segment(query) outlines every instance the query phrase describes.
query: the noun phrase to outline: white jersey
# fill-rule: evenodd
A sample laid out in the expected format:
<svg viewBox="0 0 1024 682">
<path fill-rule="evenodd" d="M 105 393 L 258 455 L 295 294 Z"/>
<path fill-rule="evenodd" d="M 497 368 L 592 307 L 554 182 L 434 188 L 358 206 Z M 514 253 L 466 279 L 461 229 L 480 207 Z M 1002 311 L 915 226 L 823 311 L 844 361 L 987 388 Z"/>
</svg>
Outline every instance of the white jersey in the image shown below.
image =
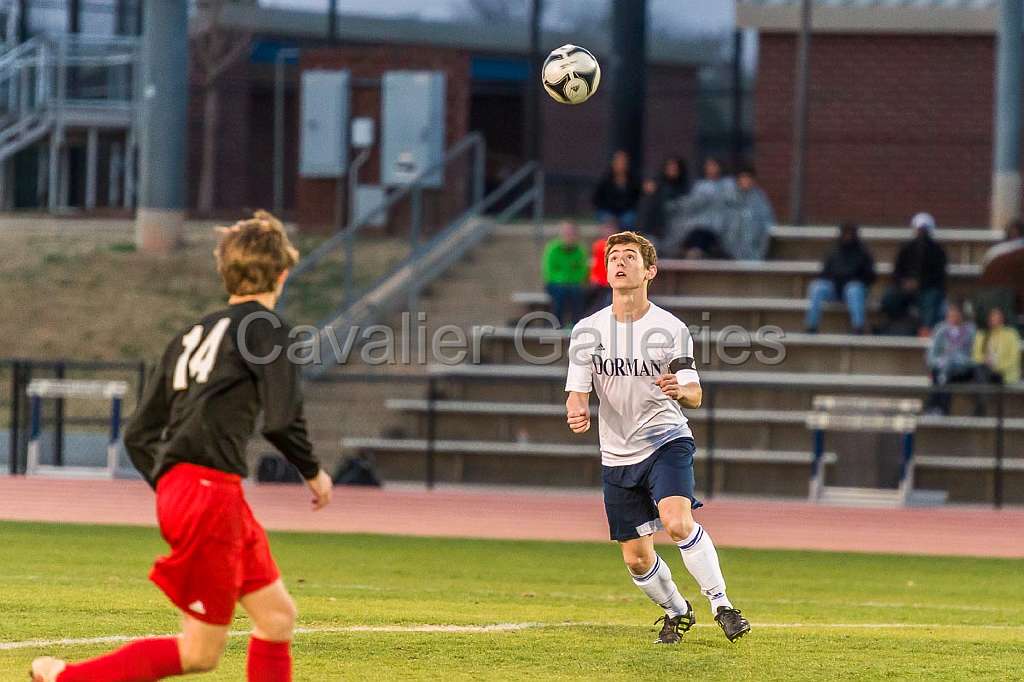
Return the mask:
<svg viewBox="0 0 1024 682">
<path fill-rule="evenodd" d="M 667 441 L 692 435 L 679 403 L 665 395 L 654 382 L 659 375 L 674 371 L 680 384 L 700 383 L 693 359 L 693 343 L 685 324 L 666 310 L 651 303 L 649 310 L 638 320 L 626 323 L 616 321 L 609 306 L 580 321 L 573 329 L 569 350 L 569 368 L 565 391 L 582 392 L 596 391 L 599 401 L 599 437 L 603 465 L 622 466 L 641 462 Z"/>
</svg>

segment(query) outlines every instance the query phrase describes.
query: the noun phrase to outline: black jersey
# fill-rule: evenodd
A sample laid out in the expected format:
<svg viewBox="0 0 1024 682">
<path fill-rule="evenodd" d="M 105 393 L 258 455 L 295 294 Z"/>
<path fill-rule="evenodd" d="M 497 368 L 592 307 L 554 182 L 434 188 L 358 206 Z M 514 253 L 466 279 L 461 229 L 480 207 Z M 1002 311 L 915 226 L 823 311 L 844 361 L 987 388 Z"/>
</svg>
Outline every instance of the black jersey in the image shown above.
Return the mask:
<svg viewBox="0 0 1024 682">
<path fill-rule="evenodd" d="M 255 430 L 258 414 L 263 411 L 263 435 L 309 480 L 317 475 L 320 466 L 312 451 L 303 415 L 299 367 L 288 360 L 289 327 L 274 313 L 255 301 L 233 305 L 209 315 L 174 337 L 148 381 L 141 402 L 125 432 L 125 445 L 131 460 L 151 485 L 178 462 L 195 464 L 247 477 L 246 445 Z"/>
</svg>

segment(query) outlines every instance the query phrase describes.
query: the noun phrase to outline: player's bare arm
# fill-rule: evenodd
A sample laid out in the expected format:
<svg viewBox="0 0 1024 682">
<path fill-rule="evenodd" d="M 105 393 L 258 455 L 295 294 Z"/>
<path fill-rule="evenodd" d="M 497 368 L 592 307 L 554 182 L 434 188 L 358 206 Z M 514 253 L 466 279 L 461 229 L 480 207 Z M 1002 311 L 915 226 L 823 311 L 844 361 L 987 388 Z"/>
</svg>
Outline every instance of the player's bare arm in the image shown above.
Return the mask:
<svg viewBox="0 0 1024 682">
<path fill-rule="evenodd" d="M 659 376 L 654 382 L 660 387 L 663 393 L 679 403 L 681 407 L 689 409 L 695 409 L 700 407 L 702 402 L 702 389 L 700 384 L 696 382 L 692 382 L 684 384 L 679 384 L 677 376 L 673 373 L 667 373 Z"/>
<path fill-rule="evenodd" d="M 571 431 L 575 433 L 584 433 L 589 430 L 590 426 L 589 393 L 579 392 L 569 392 L 566 403 L 567 415 L 567 423 Z"/>
</svg>

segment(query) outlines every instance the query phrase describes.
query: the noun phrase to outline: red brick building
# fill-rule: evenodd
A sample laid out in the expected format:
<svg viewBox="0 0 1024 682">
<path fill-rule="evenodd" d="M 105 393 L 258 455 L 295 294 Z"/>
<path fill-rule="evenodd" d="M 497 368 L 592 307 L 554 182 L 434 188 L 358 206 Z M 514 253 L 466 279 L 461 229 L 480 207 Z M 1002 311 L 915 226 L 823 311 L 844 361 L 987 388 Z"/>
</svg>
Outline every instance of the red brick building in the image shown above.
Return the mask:
<svg viewBox="0 0 1024 682">
<path fill-rule="evenodd" d="M 531 73 L 524 46 L 528 45 L 527 26 L 490 27 L 483 32 L 478 24 L 440 24 L 408 19 L 386 19 L 358 16 L 342 17 L 338 27 L 339 45 L 325 46 L 326 22 L 324 15 L 262 8 L 227 8 L 224 24 L 231 30 L 251 35 L 257 56 L 263 47 L 297 46 L 302 49 L 299 66 L 288 68 L 286 104 L 285 208 L 306 226 L 323 228 L 333 223 L 334 181 L 298 179 L 298 87 L 300 70 L 311 68 L 349 68 L 353 77 L 353 116 L 380 117 L 379 77 L 386 71 L 400 69 L 442 70 L 447 75 L 447 146 L 473 129 L 483 132 L 488 146 L 488 184 L 495 185 L 499 178 L 525 161 L 525 102 L 527 87 L 540 87 L 537 75 Z M 217 172 L 216 211 L 226 213 L 269 204 L 273 191 L 273 64 L 254 58 L 236 64 L 220 83 L 222 99 Z M 589 189 L 607 164 L 610 117 L 610 68 L 606 65 L 600 91 L 584 106 L 564 106 L 542 96 L 543 160 L 548 177 L 547 206 L 551 213 L 590 212 Z M 649 42 L 645 164 L 651 171 L 668 155 L 695 156 L 698 137 L 697 104 L 699 66 L 717 57 L 694 49 L 697 45 L 671 42 L 660 36 Z M 190 102 L 191 113 L 189 168 L 190 206 L 196 206 L 204 97 L 194 80 Z M 609 51 L 609 36 L 584 30 L 570 35 L 544 33 L 542 44 L 545 50 L 569 42 L 581 42 L 601 57 Z M 376 183 L 379 175 L 376 152 L 359 176 L 363 183 Z"/>
<path fill-rule="evenodd" d="M 829 223 L 848 218 L 867 224 L 905 224 L 916 211 L 929 210 L 943 226 L 985 226 L 989 220 L 993 136 L 996 3 L 949 0 L 917 6 L 895 0 L 876 0 L 857 5 L 836 0 L 816 0 L 810 56 L 810 86 L 805 211 L 807 221 Z M 792 141 L 796 36 L 799 24 L 799 3 L 794 0 L 738 0 L 739 26 L 759 30 L 759 61 L 755 100 L 756 159 L 762 182 L 776 207 L 789 206 Z"/>
</svg>

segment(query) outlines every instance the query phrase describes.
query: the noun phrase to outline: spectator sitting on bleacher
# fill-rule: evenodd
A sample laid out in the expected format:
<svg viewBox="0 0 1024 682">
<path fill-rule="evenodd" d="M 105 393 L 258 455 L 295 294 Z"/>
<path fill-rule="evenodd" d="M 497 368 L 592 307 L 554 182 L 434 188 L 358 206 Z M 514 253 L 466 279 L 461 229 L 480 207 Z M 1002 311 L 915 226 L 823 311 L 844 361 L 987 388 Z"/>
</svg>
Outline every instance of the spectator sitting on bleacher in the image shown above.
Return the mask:
<svg viewBox="0 0 1024 682">
<path fill-rule="evenodd" d="M 729 258 L 728 254 L 722 246 L 722 239 L 736 211 L 738 201 L 736 185 L 732 177 L 723 176 L 722 164 L 717 159 L 708 157 L 704 164 L 704 177 L 696 182 L 688 195 L 667 203 L 666 207 L 668 230 L 664 246 L 665 257 L 708 258 Z"/>
<path fill-rule="evenodd" d="M 723 247 L 727 254 L 734 259 L 763 261 L 767 255 L 770 237 L 770 231 L 775 222 L 775 217 L 770 203 L 765 193 L 758 184 L 755 168 L 748 165 L 739 170 L 736 181 L 737 214 L 727 227 L 723 239 Z"/>
<path fill-rule="evenodd" d="M 859 238 L 857 224 L 847 222 L 841 225 L 838 243 L 825 258 L 820 276 L 811 282 L 808 290 L 809 304 L 804 326 L 808 333 L 817 333 L 824 303 L 842 298 L 848 308 L 853 334 L 862 334 L 865 329 L 867 294 L 876 277 L 873 257 Z"/>
<path fill-rule="evenodd" d="M 976 329 L 973 323 L 965 319 L 961 303 L 952 300 L 947 306 L 945 320 L 936 326 L 927 353 L 927 363 L 931 376 L 933 388 L 926 407 L 928 413 L 948 415 L 950 410 L 951 395 L 940 389 L 950 383 L 958 383 L 970 381 L 973 377 L 974 369 L 972 354 Z"/>
<path fill-rule="evenodd" d="M 914 239 L 901 246 L 893 268 L 892 281 L 881 302 L 881 307 L 886 319 L 884 333 L 898 335 L 928 335 L 932 327 L 940 321 L 945 297 L 947 257 L 944 249 L 934 238 L 936 227 L 934 218 L 929 213 L 917 213 L 910 222 L 916 233 Z"/>
<path fill-rule="evenodd" d="M 636 211 L 640 196 L 640 187 L 634 178 L 630 169 L 630 157 L 626 151 L 618 150 L 613 154 L 609 169 L 596 187 L 592 199 L 599 222 L 604 223 L 614 216 L 623 230 L 633 230 L 636 224 Z"/>
<path fill-rule="evenodd" d="M 984 255 L 981 262 L 982 266 L 985 267 L 995 259 L 997 258 L 1024 248 L 1024 221 L 1016 219 L 1009 222 L 1004 229 L 1004 240 L 989 248 Z"/>
<path fill-rule="evenodd" d="M 664 236 L 665 220 L 664 207 L 658 196 L 658 184 L 654 179 L 646 178 L 642 185 L 642 195 L 637 206 L 636 230 L 657 244 L 661 243 Z"/>
<path fill-rule="evenodd" d="M 980 330 L 975 336 L 972 357 L 975 364 L 974 371 L 974 381 L 984 384 L 1014 384 L 1021 380 L 1021 338 L 1016 329 L 1005 324 L 1005 314 L 1001 308 L 995 307 L 988 311 L 988 329 Z M 981 417 L 984 413 L 984 404 L 980 395 L 976 402 L 975 414 Z"/>
<path fill-rule="evenodd" d="M 1024 222 L 1015 219 L 1006 226 L 1006 239 L 988 250 L 982 261 L 983 270 L 978 282 L 979 287 L 974 298 L 975 307 L 980 315 L 984 315 L 991 307 L 1001 307 L 1010 314 L 1011 323 L 1018 320 L 1017 316 L 1024 312 Z"/>
<path fill-rule="evenodd" d="M 591 245 L 589 277 L 589 289 L 586 302 L 587 316 L 611 304 L 611 290 L 607 275 L 607 264 L 605 258 L 605 251 L 607 238 L 619 231 L 617 224 L 612 219 L 601 226 L 601 234 Z"/>
<path fill-rule="evenodd" d="M 578 229 L 572 221 L 564 221 L 561 225 L 561 236 L 550 241 L 545 247 L 542 263 L 542 276 L 547 292 L 551 299 L 553 313 L 563 327 L 570 327 L 583 316 L 585 299 L 585 286 L 589 272 L 588 256 L 578 239 Z"/>
</svg>

